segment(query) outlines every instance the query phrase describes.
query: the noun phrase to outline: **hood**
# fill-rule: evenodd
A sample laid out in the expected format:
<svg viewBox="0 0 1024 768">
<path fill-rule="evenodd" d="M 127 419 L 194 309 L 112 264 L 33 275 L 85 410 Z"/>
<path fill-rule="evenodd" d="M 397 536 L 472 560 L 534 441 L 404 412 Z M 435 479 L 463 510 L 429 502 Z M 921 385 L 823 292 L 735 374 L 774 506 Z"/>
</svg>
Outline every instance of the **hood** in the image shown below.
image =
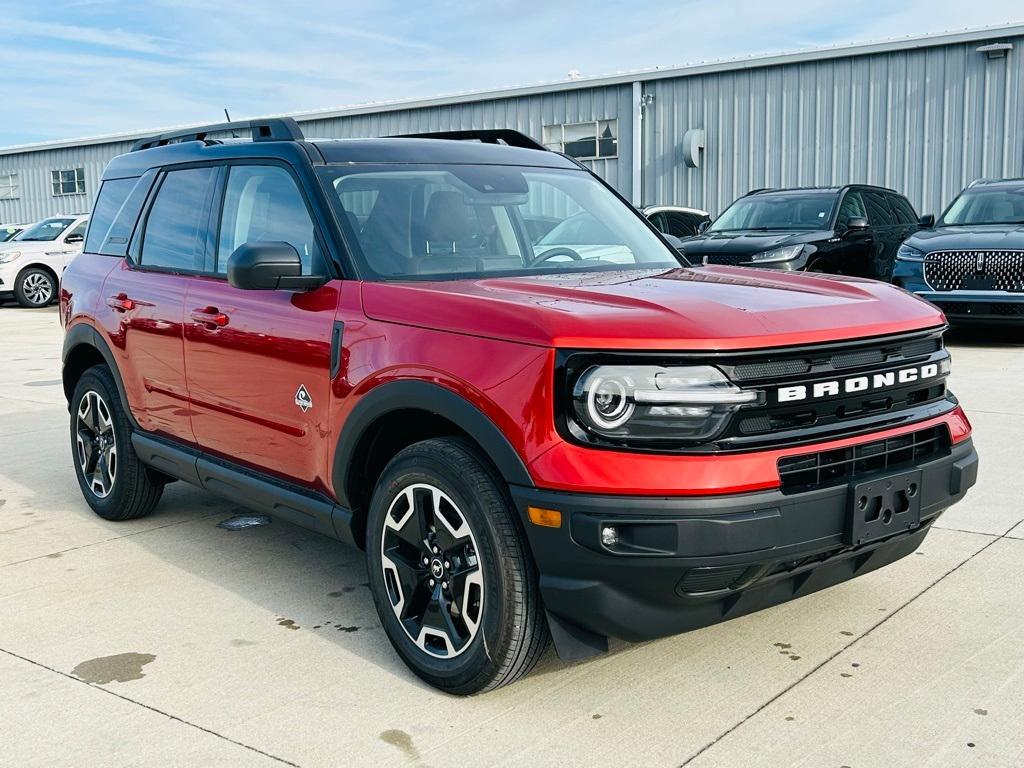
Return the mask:
<svg viewBox="0 0 1024 768">
<path fill-rule="evenodd" d="M 1003 224 L 997 225 L 956 226 L 920 230 L 906 240 L 906 244 L 925 252 L 945 250 L 1024 250 L 1024 224 Z"/>
<path fill-rule="evenodd" d="M 363 310 L 373 319 L 509 341 L 564 348 L 662 350 L 703 349 L 744 349 L 805 344 L 889 334 L 937 326 L 945 322 L 939 309 L 895 286 L 855 278 L 730 267 L 706 267 L 654 271 L 642 270 L 488 278 L 422 283 L 362 283 Z"/>
<path fill-rule="evenodd" d="M 53 250 L 62 249 L 67 247 L 57 241 L 7 241 L 0 244 L 0 253 L 14 250 L 31 253 L 44 252 L 48 250 Z"/>
<path fill-rule="evenodd" d="M 686 254 L 702 255 L 748 255 L 781 246 L 799 244 L 820 240 L 832 236 L 829 232 L 798 230 L 797 231 L 743 232 L 728 232 L 716 233 L 710 232 L 683 240 L 683 248 Z"/>
</svg>

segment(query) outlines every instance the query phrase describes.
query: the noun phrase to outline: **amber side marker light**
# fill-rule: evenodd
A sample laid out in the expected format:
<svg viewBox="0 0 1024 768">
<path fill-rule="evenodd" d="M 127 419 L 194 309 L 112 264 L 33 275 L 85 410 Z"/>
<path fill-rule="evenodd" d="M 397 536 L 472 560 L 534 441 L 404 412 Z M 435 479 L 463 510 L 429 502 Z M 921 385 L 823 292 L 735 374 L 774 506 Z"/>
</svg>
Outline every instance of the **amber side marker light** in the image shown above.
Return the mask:
<svg viewBox="0 0 1024 768">
<path fill-rule="evenodd" d="M 560 528 L 561 524 L 562 516 L 560 511 L 528 506 L 528 517 L 533 524 L 544 527 Z"/>
</svg>

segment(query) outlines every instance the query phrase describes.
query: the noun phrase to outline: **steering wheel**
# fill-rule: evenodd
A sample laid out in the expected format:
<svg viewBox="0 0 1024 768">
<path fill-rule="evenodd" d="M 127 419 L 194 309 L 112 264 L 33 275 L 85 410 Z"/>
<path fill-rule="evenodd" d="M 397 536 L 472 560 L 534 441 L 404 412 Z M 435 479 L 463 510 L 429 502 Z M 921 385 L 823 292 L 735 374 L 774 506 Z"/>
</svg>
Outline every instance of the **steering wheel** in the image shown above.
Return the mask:
<svg viewBox="0 0 1024 768">
<path fill-rule="evenodd" d="M 582 256 L 578 252 L 571 248 L 562 246 L 558 246 L 549 249 L 541 253 L 529 262 L 529 266 L 535 266 L 547 261 L 557 256 L 568 256 L 574 261 L 578 261 L 582 260 Z"/>
</svg>

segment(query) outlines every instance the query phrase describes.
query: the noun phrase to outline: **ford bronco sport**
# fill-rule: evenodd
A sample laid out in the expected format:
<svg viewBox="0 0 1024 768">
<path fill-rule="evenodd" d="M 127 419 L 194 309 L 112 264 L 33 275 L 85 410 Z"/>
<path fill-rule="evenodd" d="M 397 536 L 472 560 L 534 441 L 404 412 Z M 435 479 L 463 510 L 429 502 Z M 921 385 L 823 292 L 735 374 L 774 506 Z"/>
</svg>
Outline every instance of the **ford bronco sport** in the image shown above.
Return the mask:
<svg viewBox="0 0 1024 768">
<path fill-rule="evenodd" d="M 81 491 L 94 511 L 110 521 L 141 517 L 155 508 L 165 483 L 177 479 L 365 549 L 371 590 L 381 622 L 397 653 L 416 674 L 442 690 L 465 695 L 513 682 L 535 665 L 550 636 L 563 659 L 601 653 L 611 637 L 638 641 L 705 626 L 822 589 L 893 562 L 917 549 L 934 520 L 975 482 L 977 461 L 967 418 L 945 386 L 950 366 L 939 310 L 898 288 L 862 279 L 687 265 L 644 217 L 583 166 L 509 130 L 361 140 L 306 141 L 292 120 L 246 123 L 252 139 L 217 138 L 244 126 L 227 124 L 143 140 L 106 168 L 83 252 L 65 272 L 60 294 L 71 447 Z M 604 241 L 537 246 L 523 223 L 527 216 L 566 218 L 585 212 L 603 223 Z"/>
</svg>

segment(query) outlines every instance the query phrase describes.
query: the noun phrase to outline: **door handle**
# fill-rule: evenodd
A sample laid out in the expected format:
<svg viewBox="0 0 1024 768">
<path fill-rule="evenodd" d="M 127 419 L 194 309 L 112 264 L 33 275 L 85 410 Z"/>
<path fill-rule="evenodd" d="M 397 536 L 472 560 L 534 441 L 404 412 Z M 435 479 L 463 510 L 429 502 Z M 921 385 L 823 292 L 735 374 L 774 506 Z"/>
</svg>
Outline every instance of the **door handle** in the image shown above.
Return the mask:
<svg viewBox="0 0 1024 768">
<path fill-rule="evenodd" d="M 118 294 L 107 299 L 107 305 L 117 312 L 122 313 L 135 309 L 137 304 L 134 300 L 130 298 L 123 292 Z"/>
<path fill-rule="evenodd" d="M 220 328 L 226 326 L 229 322 L 229 317 L 226 313 L 221 312 L 215 307 L 206 307 L 192 310 L 191 315 L 192 320 L 209 328 Z"/>
</svg>

